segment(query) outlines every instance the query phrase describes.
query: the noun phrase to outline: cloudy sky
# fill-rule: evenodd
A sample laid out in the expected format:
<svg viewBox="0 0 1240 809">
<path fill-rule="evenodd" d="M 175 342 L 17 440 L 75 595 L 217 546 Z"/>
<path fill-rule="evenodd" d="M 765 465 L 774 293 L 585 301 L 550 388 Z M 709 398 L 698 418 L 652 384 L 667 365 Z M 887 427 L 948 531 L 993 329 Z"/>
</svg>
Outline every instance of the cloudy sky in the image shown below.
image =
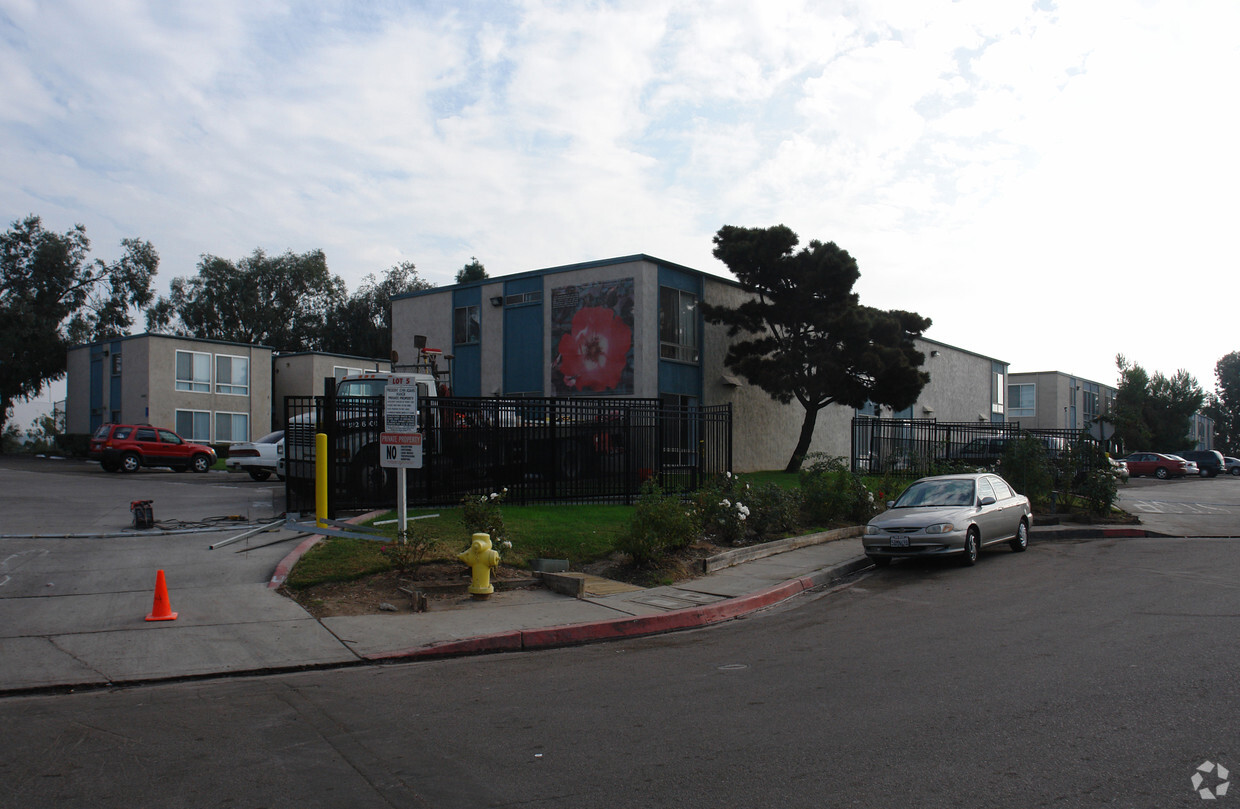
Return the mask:
<svg viewBox="0 0 1240 809">
<path fill-rule="evenodd" d="M 1013 371 L 1060 370 L 1114 385 L 1116 353 L 1168 375 L 1185 367 L 1210 391 L 1215 361 L 1240 347 L 1234 324 L 1235 252 L 1230 243 L 1239 219 L 1240 4 L 1229 0 L 904 0 L 900 2 L 771 0 L 576 2 L 365 2 L 0 0 L 0 212 L 5 225 L 32 212 L 58 232 L 83 223 L 98 258 L 115 259 L 122 237 L 147 238 L 162 255 L 158 286 L 194 273 L 199 256 L 321 249 L 352 292 L 365 276 L 406 260 L 441 285 L 475 255 L 493 276 L 641 252 L 723 276 L 728 272 L 711 254 L 711 238 L 721 225 L 790 225 L 802 238 L 836 242 L 858 258 L 863 304 L 913 310 L 934 319 L 928 337 L 1007 361 Z"/>
</svg>

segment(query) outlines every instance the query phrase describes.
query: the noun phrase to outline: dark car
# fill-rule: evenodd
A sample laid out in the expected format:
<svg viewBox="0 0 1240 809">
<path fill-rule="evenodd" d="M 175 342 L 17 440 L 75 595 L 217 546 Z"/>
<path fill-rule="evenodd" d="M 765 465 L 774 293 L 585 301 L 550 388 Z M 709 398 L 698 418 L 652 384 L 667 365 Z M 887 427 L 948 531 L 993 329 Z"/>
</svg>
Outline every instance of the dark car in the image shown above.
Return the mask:
<svg viewBox="0 0 1240 809">
<path fill-rule="evenodd" d="M 216 461 L 216 454 L 210 446 L 186 441 L 173 431 L 148 425 L 106 424 L 97 429 L 90 440 L 89 457 L 100 462 L 103 469 L 110 472 L 117 471 L 133 472 L 142 467 L 168 467 L 178 471 L 207 472 Z"/>
<path fill-rule="evenodd" d="M 1226 472 L 1226 464 L 1223 456 L 1220 452 L 1213 450 L 1189 450 L 1174 453 L 1179 456 L 1196 463 L 1198 467 L 1198 472 L 1201 477 L 1215 477 L 1222 473 Z"/>
<path fill-rule="evenodd" d="M 976 438 L 953 451 L 946 460 L 966 463 L 980 467 L 995 467 L 1010 447 L 1022 438 L 1018 436 L 992 436 Z M 1052 436 L 1036 435 L 1032 437 L 1044 445 L 1048 459 L 1053 459 L 1065 450 L 1064 439 Z"/>
</svg>

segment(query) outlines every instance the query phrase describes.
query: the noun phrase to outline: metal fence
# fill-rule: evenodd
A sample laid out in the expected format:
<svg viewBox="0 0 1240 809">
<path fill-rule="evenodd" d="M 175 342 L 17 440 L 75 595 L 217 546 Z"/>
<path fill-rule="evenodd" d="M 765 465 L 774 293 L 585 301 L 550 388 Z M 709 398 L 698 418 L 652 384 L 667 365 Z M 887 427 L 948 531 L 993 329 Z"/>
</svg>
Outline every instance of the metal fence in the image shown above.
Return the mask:
<svg viewBox="0 0 1240 809">
<path fill-rule="evenodd" d="M 1002 457 L 1009 444 L 1025 435 L 1032 436 L 1044 444 L 1049 458 L 1060 457 L 1079 442 L 1098 443 L 1095 439 L 1082 430 L 1023 430 L 1018 422 L 998 423 L 954 423 L 925 419 L 908 420 L 855 417 L 852 423 L 852 470 L 864 474 L 884 474 L 923 476 L 953 467 L 994 467 Z"/>
<path fill-rule="evenodd" d="M 644 480 L 654 477 L 666 491 L 693 491 L 704 477 L 731 471 L 732 414 L 730 405 L 707 407 L 669 407 L 654 399 L 548 398 L 453 398 L 425 398 L 419 401 L 419 423 L 423 438 L 423 468 L 407 471 L 407 494 L 410 505 L 454 505 L 467 495 L 507 490 L 507 502 L 633 502 Z M 315 433 L 327 434 L 330 511 L 392 507 L 395 502 L 396 470 L 379 465 L 379 440 L 384 421 L 382 397 L 286 397 L 285 432 L 287 512 L 304 513 L 314 511 Z"/>
</svg>

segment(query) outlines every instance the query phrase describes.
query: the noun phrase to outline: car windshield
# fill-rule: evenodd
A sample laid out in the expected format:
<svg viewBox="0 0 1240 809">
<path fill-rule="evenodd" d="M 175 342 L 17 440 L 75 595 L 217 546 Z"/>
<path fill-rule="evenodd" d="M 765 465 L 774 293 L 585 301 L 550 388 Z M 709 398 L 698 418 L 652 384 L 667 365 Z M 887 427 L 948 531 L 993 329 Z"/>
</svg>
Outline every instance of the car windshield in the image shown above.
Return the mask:
<svg viewBox="0 0 1240 809">
<path fill-rule="evenodd" d="M 387 381 L 386 379 L 365 379 L 363 380 L 352 380 L 341 383 L 337 391 L 337 396 L 383 396 Z"/>
<path fill-rule="evenodd" d="M 906 508 L 932 506 L 965 506 L 973 503 L 974 491 L 974 484 L 972 480 L 958 479 L 956 480 L 942 480 L 920 481 L 910 486 L 894 503 L 894 508 Z"/>
</svg>

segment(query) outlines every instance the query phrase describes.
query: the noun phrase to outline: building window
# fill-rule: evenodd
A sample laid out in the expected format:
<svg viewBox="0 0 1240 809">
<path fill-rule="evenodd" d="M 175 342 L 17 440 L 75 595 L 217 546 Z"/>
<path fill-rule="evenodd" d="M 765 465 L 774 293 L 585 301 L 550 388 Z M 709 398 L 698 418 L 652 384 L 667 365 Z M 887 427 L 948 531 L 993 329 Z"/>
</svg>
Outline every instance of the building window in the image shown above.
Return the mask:
<svg viewBox="0 0 1240 809">
<path fill-rule="evenodd" d="M 681 290 L 661 286 L 659 316 L 660 358 L 692 362 L 697 362 L 699 358 L 697 332 L 697 299 L 695 295 Z"/>
<path fill-rule="evenodd" d="M 1008 384 L 1008 416 L 1013 419 L 1022 418 L 1036 418 L 1036 388 L 1035 384 Z"/>
<path fill-rule="evenodd" d="M 112 354 L 111 369 L 111 374 L 114 376 L 119 376 L 122 372 L 122 355 L 118 353 Z"/>
<path fill-rule="evenodd" d="M 455 308 L 454 313 L 454 345 L 476 344 L 480 342 L 480 330 L 479 307 L 475 305 Z"/>
<path fill-rule="evenodd" d="M 248 395 L 249 391 L 248 371 L 249 365 L 249 358 L 227 355 L 216 355 L 216 392 L 221 394 L 242 395 Z"/>
<path fill-rule="evenodd" d="M 504 305 L 508 307 L 536 303 L 542 301 L 542 291 L 540 290 L 526 292 L 507 295 L 504 299 Z"/>
<path fill-rule="evenodd" d="M 183 351 L 177 351 L 175 359 L 176 369 L 176 377 L 175 386 L 176 390 L 210 393 L 211 354 L 206 353 Z"/>
<path fill-rule="evenodd" d="M 176 410 L 175 415 L 175 431 L 183 438 L 187 440 L 206 443 L 210 441 L 211 418 L 209 411 Z"/>
<path fill-rule="evenodd" d="M 1005 410 L 1004 405 L 1004 393 L 1005 381 L 1003 373 L 996 371 L 993 373 L 992 394 L 992 414 L 999 415 L 1004 414 Z"/>
<path fill-rule="evenodd" d="M 248 441 L 248 414 L 240 413 L 216 412 L 215 417 L 215 439 L 217 443 L 227 443 Z"/>
</svg>

